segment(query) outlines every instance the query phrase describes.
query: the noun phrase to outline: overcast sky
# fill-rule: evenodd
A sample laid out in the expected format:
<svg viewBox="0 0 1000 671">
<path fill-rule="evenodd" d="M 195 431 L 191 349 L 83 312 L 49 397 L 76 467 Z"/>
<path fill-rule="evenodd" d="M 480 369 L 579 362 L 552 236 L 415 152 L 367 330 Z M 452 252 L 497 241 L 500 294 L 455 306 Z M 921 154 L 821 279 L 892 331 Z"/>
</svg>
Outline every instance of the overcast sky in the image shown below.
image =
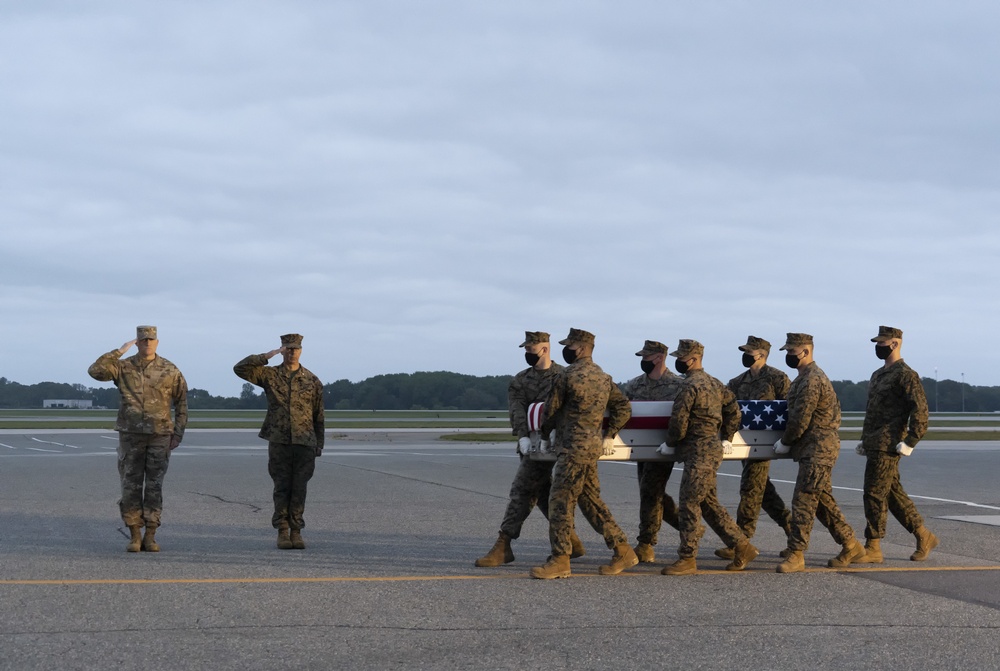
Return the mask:
<svg viewBox="0 0 1000 671">
<path fill-rule="evenodd" d="M 870 340 L 882 323 L 904 329 L 904 356 L 923 376 L 1000 386 L 998 288 L 1000 248 L 1000 42 L 1000 4 L 992 2 L 506 2 L 37 2 L 0 4 L 0 310 L 0 376 L 26 384 L 49 380 L 97 385 L 85 372 L 96 357 L 132 338 L 139 323 L 159 326 L 160 354 L 178 364 L 191 386 L 233 396 L 242 388 L 231 367 L 240 358 L 277 347 L 282 333 L 304 334 L 303 363 L 325 382 L 423 370 L 509 375 L 525 366 L 519 345 L 525 330 L 549 330 L 557 341 L 573 326 L 596 333 L 595 360 L 620 381 L 639 374 L 636 352 L 648 337 L 674 346 L 681 337 L 704 342 L 706 370 L 724 380 L 741 372 L 739 346 L 752 333 L 773 342 L 772 364 L 784 367 L 778 348 L 788 331 L 814 334 L 817 361 L 832 379 L 865 380 L 878 365 Z"/>
</svg>

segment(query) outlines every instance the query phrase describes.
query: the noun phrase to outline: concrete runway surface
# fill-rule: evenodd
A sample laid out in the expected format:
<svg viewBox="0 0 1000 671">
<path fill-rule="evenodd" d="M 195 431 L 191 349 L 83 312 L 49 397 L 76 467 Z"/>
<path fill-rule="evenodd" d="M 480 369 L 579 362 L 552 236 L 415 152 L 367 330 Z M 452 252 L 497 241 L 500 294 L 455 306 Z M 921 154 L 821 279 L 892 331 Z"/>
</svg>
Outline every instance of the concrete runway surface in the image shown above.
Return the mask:
<svg viewBox="0 0 1000 671">
<path fill-rule="evenodd" d="M 461 669 L 605 669 L 609 668 L 762 669 L 991 669 L 1000 664 L 1000 444 L 924 442 L 903 464 L 903 483 L 942 544 L 924 564 L 908 561 L 914 540 L 890 517 L 883 566 L 836 572 L 824 566 L 840 549 L 818 523 L 807 555 L 807 574 L 775 574 L 784 534 L 764 516 L 754 539 L 762 555 L 743 573 L 726 573 L 711 552 L 721 544 L 709 529 L 701 542 L 698 576 L 664 577 L 658 570 L 676 557 L 677 532 L 667 526 L 661 531 L 657 562 L 608 578 L 596 573 L 612 554 L 577 513 L 578 529 L 588 550 L 568 580 L 532 581 L 526 572 L 548 555 L 547 524 L 535 511 L 515 545 L 516 562 L 497 569 L 476 569 L 472 562 L 494 543 L 517 462 L 512 445 L 440 442 L 434 432 L 349 433 L 329 443 L 311 482 L 306 512 L 306 551 L 278 551 L 270 524 L 271 484 L 266 472 L 266 445 L 252 431 L 192 430 L 170 460 L 159 554 L 125 553 L 126 532 L 117 514 L 116 434 L 98 431 L 9 431 L 0 434 L 0 669 Z M 637 533 L 638 497 L 634 464 L 604 463 L 600 468 L 603 497 L 632 541 Z M 864 527 L 861 491 L 864 461 L 847 442 L 834 474 L 835 496 L 860 537 Z M 719 497 L 733 514 L 737 503 L 739 463 L 726 462 L 719 473 Z M 772 466 L 772 479 L 789 503 L 795 466 L 783 461 Z M 675 472 L 667 488 L 675 497 L 681 473 Z"/>
</svg>

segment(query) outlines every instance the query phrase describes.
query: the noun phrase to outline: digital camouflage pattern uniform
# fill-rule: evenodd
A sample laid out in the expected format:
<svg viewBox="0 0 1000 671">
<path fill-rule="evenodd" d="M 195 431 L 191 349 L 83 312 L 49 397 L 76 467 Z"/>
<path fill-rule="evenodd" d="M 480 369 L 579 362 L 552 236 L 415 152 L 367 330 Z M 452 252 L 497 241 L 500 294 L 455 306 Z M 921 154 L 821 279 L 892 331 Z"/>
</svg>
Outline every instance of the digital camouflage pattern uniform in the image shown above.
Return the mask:
<svg viewBox="0 0 1000 671">
<path fill-rule="evenodd" d="M 611 378 L 589 356 L 578 358 L 558 376 L 547 401 L 542 429 L 544 436 L 554 429 L 556 434 L 554 447 L 557 457 L 553 470 L 549 504 L 549 524 L 552 557 L 570 556 L 572 547 L 570 538 L 574 528 L 574 510 L 577 504 L 595 531 L 603 536 L 609 549 L 626 544 L 627 539 L 600 496 L 597 463 L 602 453 L 603 439 L 617 434 L 631 417 L 629 402 Z M 602 427 L 605 410 L 610 413 L 606 433 Z"/>
<path fill-rule="evenodd" d="M 730 549 L 746 538 L 718 499 L 716 483 L 718 470 L 723 460 L 722 439 L 731 440 L 739 427 L 740 413 L 734 396 L 724 384 L 701 369 L 687 373 L 680 391 L 675 399 L 668 429 L 667 445 L 676 449 L 676 459 L 685 463 L 679 494 L 679 510 L 680 542 L 677 553 L 681 559 L 696 558 L 699 542 L 706 529 L 700 522 L 701 516 Z M 702 347 L 697 342 L 681 340 L 681 350 L 687 342 Z"/>
<path fill-rule="evenodd" d="M 144 360 L 138 354 L 122 360 L 120 350 L 116 349 L 101 356 L 88 369 L 89 375 L 97 381 L 112 381 L 120 391 L 120 405 L 115 427 L 119 433 L 118 464 L 121 486 L 120 512 L 125 525 L 131 527 L 142 526 L 155 530 L 161 523 L 163 481 L 169 465 L 171 439 L 176 436 L 178 440 L 182 438 L 188 421 L 187 386 L 183 375 L 173 363 L 157 354 L 153 360 Z"/>
<path fill-rule="evenodd" d="M 794 551 L 806 551 L 814 518 L 819 520 L 830 532 L 836 542 L 844 546 L 854 539 L 854 533 L 839 508 L 832 494 L 832 471 L 839 455 L 840 443 L 838 432 L 841 421 L 840 404 L 829 379 L 816 363 L 812 362 L 799 371 L 788 392 L 788 421 L 781 442 L 790 447 L 790 454 L 799 465 L 792 503 L 792 515 L 788 549 Z"/>
<path fill-rule="evenodd" d="M 899 470 L 900 455 L 895 451 L 899 441 L 913 447 L 922 439 L 928 428 L 928 409 L 924 390 L 917 373 L 901 359 L 888 367 L 879 368 L 871 376 L 862 435 L 862 444 L 867 458 L 864 487 L 864 503 L 867 523 L 865 533 L 866 539 L 882 539 L 885 535 L 888 509 L 908 532 L 913 533 L 923 525 L 923 519 L 901 485 Z"/>
<path fill-rule="evenodd" d="M 740 502 L 737 512 L 737 524 L 747 537 L 753 537 L 761 508 L 788 534 L 791 514 L 769 478 L 770 460 L 744 460 L 740 488 Z M 727 386 L 738 400 L 785 400 L 791 383 L 788 377 L 782 370 L 766 365 L 755 373 L 749 370 L 730 380 Z"/>
<path fill-rule="evenodd" d="M 512 539 L 518 539 L 524 522 L 536 505 L 548 520 L 548 503 L 552 471 L 554 462 L 537 460 L 522 455 L 509 494 L 509 500 L 500 530 Z M 562 365 L 552 362 L 548 369 L 540 370 L 530 367 L 514 376 L 508 387 L 508 402 L 512 433 L 516 438 L 529 437 L 527 407 L 533 403 L 546 401 L 556 378 L 565 369 Z"/>
<path fill-rule="evenodd" d="M 671 517 L 676 515 L 676 504 L 670 495 L 666 493 L 666 486 L 674 466 L 674 462 L 637 462 L 640 499 L 640 520 L 638 542 L 655 546 L 664 516 Z M 622 390 L 625 397 L 630 401 L 673 401 L 682 385 L 684 379 L 669 371 L 664 371 L 661 377 L 655 380 L 644 374 L 630 380 L 624 384 Z"/>
<path fill-rule="evenodd" d="M 323 386 L 319 379 L 302 365 L 295 372 L 283 365 L 267 366 L 268 358 L 263 354 L 254 354 L 245 358 L 234 366 L 234 372 L 241 378 L 264 389 L 269 406 L 259 436 L 268 441 L 268 471 L 274 483 L 272 525 L 277 529 L 301 530 L 305 525 L 303 517 L 308 482 L 314 473 L 316 456 L 324 448 L 324 425 Z"/>
</svg>

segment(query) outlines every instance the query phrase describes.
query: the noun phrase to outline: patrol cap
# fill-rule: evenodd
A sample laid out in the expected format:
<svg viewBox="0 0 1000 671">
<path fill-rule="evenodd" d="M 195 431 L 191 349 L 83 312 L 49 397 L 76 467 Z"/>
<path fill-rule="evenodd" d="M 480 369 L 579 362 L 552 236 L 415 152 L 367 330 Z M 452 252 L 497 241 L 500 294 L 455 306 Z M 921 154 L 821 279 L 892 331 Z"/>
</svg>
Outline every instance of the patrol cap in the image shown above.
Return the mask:
<svg viewBox="0 0 1000 671">
<path fill-rule="evenodd" d="M 662 343 L 650 340 L 645 340 L 643 348 L 635 354 L 638 356 L 644 356 L 661 353 L 666 354 L 668 351 L 668 347 Z"/>
<path fill-rule="evenodd" d="M 704 352 L 704 346 L 699 341 L 688 339 L 679 339 L 678 349 L 675 351 L 670 353 L 670 356 L 674 356 L 680 358 L 685 358 L 696 355 L 702 356 Z"/>
<path fill-rule="evenodd" d="M 136 327 L 136 339 L 140 340 L 150 339 L 157 340 L 157 327 L 150 325 L 141 325 Z"/>
<path fill-rule="evenodd" d="M 559 344 L 563 345 L 578 344 L 585 344 L 594 345 L 595 341 L 595 336 L 591 333 L 580 329 L 570 328 L 568 336 L 564 339 L 559 341 Z"/>
<path fill-rule="evenodd" d="M 811 346 L 813 345 L 813 338 L 811 335 L 802 333 L 787 333 L 786 342 L 779 350 L 787 350 L 792 347 Z"/>
<path fill-rule="evenodd" d="M 518 346 L 520 347 L 524 347 L 528 345 L 532 345 L 544 343 L 548 343 L 550 339 L 550 334 L 545 332 L 537 332 L 525 331 L 525 341 Z"/>
<path fill-rule="evenodd" d="M 747 352 L 758 350 L 762 350 L 766 352 L 770 352 L 771 344 L 766 340 L 757 336 L 749 335 L 746 344 L 738 347 L 739 350 Z"/>
<path fill-rule="evenodd" d="M 877 336 L 871 339 L 872 342 L 882 342 L 893 339 L 902 339 L 902 331 L 897 328 L 881 325 L 883 326 L 879 326 L 879 332 Z"/>
<path fill-rule="evenodd" d="M 281 344 L 288 349 L 301 349 L 303 336 L 298 334 L 288 334 L 280 336 Z"/>
</svg>

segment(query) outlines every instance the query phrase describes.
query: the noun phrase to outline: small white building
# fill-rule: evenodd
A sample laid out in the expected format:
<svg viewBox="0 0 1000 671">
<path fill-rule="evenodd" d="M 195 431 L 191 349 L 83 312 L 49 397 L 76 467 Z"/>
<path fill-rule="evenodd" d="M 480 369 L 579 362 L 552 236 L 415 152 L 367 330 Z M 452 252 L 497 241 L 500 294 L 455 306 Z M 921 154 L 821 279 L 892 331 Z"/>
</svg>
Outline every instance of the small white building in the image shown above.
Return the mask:
<svg viewBox="0 0 1000 671">
<path fill-rule="evenodd" d="M 77 399 L 47 399 L 43 401 L 43 408 L 70 408 L 89 409 L 93 407 L 93 400 Z"/>
</svg>

